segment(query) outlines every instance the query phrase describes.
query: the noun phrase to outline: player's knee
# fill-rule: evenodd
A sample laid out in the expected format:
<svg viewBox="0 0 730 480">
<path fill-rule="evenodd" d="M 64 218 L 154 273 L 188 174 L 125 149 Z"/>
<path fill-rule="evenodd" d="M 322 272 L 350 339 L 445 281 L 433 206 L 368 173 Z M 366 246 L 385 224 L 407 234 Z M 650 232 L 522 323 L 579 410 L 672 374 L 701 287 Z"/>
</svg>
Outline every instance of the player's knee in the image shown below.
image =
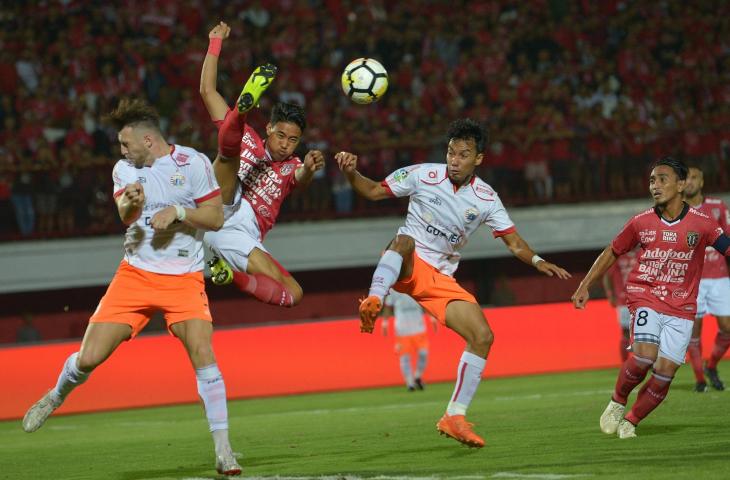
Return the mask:
<svg viewBox="0 0 730 480">
<path fill-rule="evenodd" d="M 95 352 L 86 350 L 79 353 L 77 360 L 77 367 L 80 371 L 85 372 L 90 372 L 94 370 L 103 360 L 100 355 L 96 354 Z"/>
<path fill-rule="evenodd" d="M 397 252 L 403 256 L 407 256 L 413 253 L 415 249 L 415 242 L 413 238 L 409 236 L 405 235 L 397 235 L 391 243 L 389 249 Z"/>
<path fill-rule="evenodd" d="M 198 368 L 215 362 L 212 346 L 209 342 L 197 342 L 189 346 L 189 353 L 192 363 Z"/>
<path fill-rule="evenodd" d="M 490 328 L 484 323 L 474 330 L 472 337 L 469 342 L 472 347 L 477 351 L 486 353 L 491 347 L 494 341 L 494 335 Z"/>
<path fill-rule="evenodd" d="M 290 306 L 295 306 L 299 304 L 301 301 L 303 297 L 303 289 L 298 284 L 290 288 L 290 292 L 292 297 L 292 305 Z"/>
</svg>

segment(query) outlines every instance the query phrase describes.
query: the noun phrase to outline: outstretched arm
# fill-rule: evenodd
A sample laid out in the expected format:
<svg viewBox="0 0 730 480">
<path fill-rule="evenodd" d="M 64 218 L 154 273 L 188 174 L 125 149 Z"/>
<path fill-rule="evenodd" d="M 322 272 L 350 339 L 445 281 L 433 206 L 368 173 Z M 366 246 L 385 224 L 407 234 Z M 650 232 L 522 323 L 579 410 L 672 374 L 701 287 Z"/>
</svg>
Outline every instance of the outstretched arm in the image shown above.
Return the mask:
<svg viewBox="0 0 730 480">
<path fill-rule="evenodd" d="M 515 256 L 525 263 L 533 265 L 540 272 L 548 276 L 556 276 L 561 279 L 566 279 L 572 277 L 566 270 L 539 257 L 535 253 L 521 236 L 516 232 L 512 232 L 500 237 L 511 252 Z"/>
<path fill-rule="evenodd" d="M 602 277 L 609 268 L 613 265 L 617 258 L 611 245 L 608 245 L 596 260 L 585 277 L 581 282 L 571 299 L 576 309 L 584 309 L 589 297 L 588 290 L 598 279 Z"/>
<path fill-rule="evenodd" d="M 201 73 L 200 84 L 200 94 L 208 112 L 214 121 L 218 121 L 224 119 L 229 109 L 224 98 L 217 92 L 217 76 L 218 58 L 223 40 L 227 38 L 230 34 L 230 28 L 225 22 L 221 22 L 209 32 L 209 48 L 204 61 Z"/>
<path fill-rule="evenodd" d="M 335 156 L 338 165 L 345 177 L 352 186 L 356 193 L 370 200 L 380 200 L 391 197 L 388 191 L 383 185 L 368 178 L 362 175 L 356 170 L 357 162 L 357 156 L 347 152 L 338 152 Z"/>
</svg>

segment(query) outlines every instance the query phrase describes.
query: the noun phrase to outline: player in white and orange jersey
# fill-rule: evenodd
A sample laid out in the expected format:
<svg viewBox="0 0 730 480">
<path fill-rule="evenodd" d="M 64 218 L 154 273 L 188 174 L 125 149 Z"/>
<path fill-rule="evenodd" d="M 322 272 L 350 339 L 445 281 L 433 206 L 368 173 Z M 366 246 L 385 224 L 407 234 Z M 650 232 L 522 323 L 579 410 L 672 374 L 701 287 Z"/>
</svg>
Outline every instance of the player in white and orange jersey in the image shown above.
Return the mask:
<svg viewBox="0 0 730 480">
<path fill-rule="evenodd" d="M 575 308 L 583 309 L 589 298 L 588 290 L 619 257 L 639 246 L 640 250 L 635 267 L 629 275 L 626 286 L 627 304 L 632 314 L 632 352 L 621 368 L 612 397 L 599 420 L 600 430 L 607 434 L 618 434 L 619 438 L 631 438 L 636 436 L 635 429 L 639 422 L 652 412 L 666 397 L 675 373 L 684 361 L 697 309 L 697 295 L 707 246 L 712 246 L 724 255 L 730 255 L 730 240 L 715 221 L 682 201 L 682 193 L 686 185 L 687 167 L 681 162 L 668 157 L 655 162 L 649 178 L 649 188 L 656 205 L 630 219 L 608 247 L 598 257 L 572 297 Z M 653 366 L 653 375 L 642 387 L 630 411 L 624 416 L 628 395 L 642 381 Z"/>
<path fill-rule="evenodd" d="M 370 200 L 410 196 L 407 218 L 376 267 L 368 297 L 360 303 L 361 332 L 371 333 L 386 293 L 391 288 L 411 296 L 430 314 L 442 324 L 452 329 L 465 339 L 467 344 L 459 364 L 455 389 L 446 411 L 437 424 L 437 431 L 471 447 L 482 447 L 485 441 L 474 432 L 465 418 L 466 411 L 476 392 L 493 339 L 493 334 L 475 298 L 457 283 L 453 275 L 458 266 L 461 250 L 470 236 L 484 223 L 491 228 L 494 236 L 501 239 L 513 254 L 542 273 L 564 279 L 570 276 L 565 270 L 538 257 L 518 233 L 495 191 L 475 175 L 475 169 L 483 160 L 487 134 L 480 124 L 467 118 L 452 123 L 449 129 L 446 164 L 419 164 L 397 170 L 380 183 L 363 176 L 356 171 L 357 157 L 349 152 L 340 152 L 335 157 L 340 168 L 357 193 Z"/>
<path fill-rule="evenodd" d="M 267 251 L 262 242 L 268 231 L 273 227 L 284 199 L 296 188 L 304 188 L 310 183 L 315 172 L 324 167 L 323 154 L 317 150 L 309 151 L 302 162 L 294 153 L 306 126 L 304 111 L 300 106 L 279 102 L 273 107 L 264 140 L 246 121 L 246 113 L 257 104 L 260 97 L 275 78 L 276 67 L 270 64 L 258 67 L 250 77 L 237 101 L 237 107 L 231 110 L 216 89 L 217 64 L 222 42 L 230 35 L 230 28 L 222 22 L 209 32 L 210 45 L 202 68 L 200 92 L 210 116 L 219 128 L 219 153 L 213 163 L 214 171 L 220 185 L 226 220 L 221 231 L 206 233 L 205 240 L 216 257 L 210 262 L 213 283 L 221 285 L 233 282 L 239 290 L 251 294 L 263 302 L 288 307 L 294 306 L 301 300 L 303 293 L 300 285 Z"/>
<path fill-rule="evenodd" d="M 607 272 L 603 277 L 603 285 L 609 302 L 616 310 L 618 321 L 622 331 L 622 335 L 620 341 L 620 354 L 622 362 L 626 360 L 628 355 L 628 349 L 630 345 L 630 328 L 631 322 L 630 313 L 626 304 L 626 283 L 629 273 L 633 268 L 636 261 L 636 251 L 631 251 L 624 255 L 619 257 L 616 262 Z"/>
<path fill-rule="evenodd" d="M 29 409 L 22 422 L 26 433 L 37 430 L 73 389 L 85 382 L 93 370 L 107 359 L 122 342 L 134 338 L 145 326 L 155 311 L 163 311 L 169 332 L 183 342 L 196 374 L 198 387 L 215 445 L 217 472 L 229 475 L 240 475 L 241 469 L 233 455 L 229 442 L 225 385 L 211 346 L 212 322 L 203 280 L 203 230 L 218 230 L 224 222 L 220 191 L 208 157 L 191 148 L 168 144 L 159 129 L 157 112 L 143 101 L 124 99 L 108 117 L 118 128 L 123 160 L 118 161 L 113 170 L 114 196 L 121 220 L 128 226 L 124 244 L 124 257 L 107 290 L 90 320 L 79 351 L 69 356 L 54 387 Z"/>
<path fill-rule="evenodd" d="M 704 369 L 712 387 L 717 390 L 724 390 L 724 386 L 717 371 L 717 364 L 724 355 L 730 346 L 730 280 L 726 259 L 711 247 L 706 249 L 704 263 L 697 301 L 697 314 L 688 350 L 688 354 L 696 379 L 695 392 L 703 392 L 707 390 L 707 383 L 703 373 L 701 341 L 702 318 L 708 313 L 714 315 L 718 322 L 718 331 L 713 349 Z M 684 192 L 684 199 L 692 207 L 717 221 L 726 235 L 730 234 L 730 211 L 721 199 L 703 196 L 702 190 L 704 182 L 702 169 L 690 166 Z"/>
<path fill-rule="evenodd" d="M 422 377 L 428 361 L 429 346 L 423 308 L 410 296 L 391 289 L 384 299 L 384 306 L 381 314 L 383 318 L 382 323 L 382 331 L 384 336 L 388 335 L 389 323 L 389 317 L 392 317 L 393 331 L 395 339 L 395 352 L 398 356 L 400 369 L 409 391 L 420 390 L 424 389 Z M 416 360 L 415 370 L 413 369 L 412 360 L 414 356 Z M 436 328 L 436 320 L 431 317 L 434 328 Z"/>
</svg>

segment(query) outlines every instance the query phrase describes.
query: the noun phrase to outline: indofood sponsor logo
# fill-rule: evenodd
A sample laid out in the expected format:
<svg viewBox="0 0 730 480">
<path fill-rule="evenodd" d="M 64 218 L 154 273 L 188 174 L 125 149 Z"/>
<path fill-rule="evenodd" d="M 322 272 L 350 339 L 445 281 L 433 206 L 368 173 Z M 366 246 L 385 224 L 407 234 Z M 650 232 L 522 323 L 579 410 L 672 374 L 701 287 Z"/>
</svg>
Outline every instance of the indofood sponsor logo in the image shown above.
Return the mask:
<svg viewBox="0 0 730 480">
<path fill-rule="evenodd" d="M 658 260 L 665 261 L 670 259 L 675 260 L 689 261 L 693 259 L 694 251 L 685 252 L 672 249 L 664 249 L 657 247 L 653 249 L 644 251 L 640 259 L 651 260 Z"/>
</svg>

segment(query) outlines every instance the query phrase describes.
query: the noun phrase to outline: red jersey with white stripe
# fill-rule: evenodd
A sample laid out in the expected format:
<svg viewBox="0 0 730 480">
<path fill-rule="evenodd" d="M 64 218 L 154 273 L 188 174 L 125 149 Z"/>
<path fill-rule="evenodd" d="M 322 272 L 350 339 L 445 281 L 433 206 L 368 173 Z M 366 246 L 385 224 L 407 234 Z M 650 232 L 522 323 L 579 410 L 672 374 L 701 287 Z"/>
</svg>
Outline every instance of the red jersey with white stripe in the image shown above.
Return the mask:
<svg viewBox="0 0 730 480">
<path fill-rule="evenodd" d="M 397 232 L 414 238 L 418 256 L 444 274 L 453 276 L 461 257 L 460 251 L 466 244 L 471 234 L 475 232 L 480 225 L 485 224 L 491 228 L 495 238 L 516 231 L 515 227 L 497 194 L 488 184 L 474 175 L 470 181 L 457 189 L 448 178 L 447 166 L 443 164 L 420 164 L 396 170 L 381 183 L 394 197 L 410 196 L 407 216 L 404 225 Z"/>
<path fill-rule="evenodd" d="M 181 223 L 174 223 L 163 231 L 156 232 L 151 225 L 151 219 L 155 213 L 169 206 L 176 205 L 191 209 L 203 202 L 221 193 L 213 172 L 211 163 L 207 156 L 189 147 L 173 145 L 170 154 L 156 159 L 152 165 L 139 168 L 125 159 L 119 160 L 113 170 L 114 194 L 115 199 L 123 193 L 126 185 L 139 182 L 144 190 L 145 201 L 140 218 L 127 228 L 124 245 L 126 261 L 131 265 L 150 272 L 166 274 L 180 274 L 204 270 L 203 231 Z"/>
<path fill-rule="evenodd" d="M 282 161 L 273 161 L 261 138 L 254 129 L 246 125 L 242 141 L 240 169 L 238 174 L 241 182 L 242 192 L 242 197 L 249 202 L 254 211 L 262 240 L 273 226 L 278 216 L 283 201 L 297 184 L 295 176 L 296 170 L 304 164 L 298 157 L 292 156 Z"/>
<path fill-rule="evenodd" d="M 705 197 L 701 205 L 692 207 L 702 212 L 711 218 L 716 220 L 727 236 L 730 235 L 730 212 L 727 206 L 722 200 L 717 198 Z M 708 247 L 705 252 L 705 261 L 702 274 L 702 278 L 723 278 L 729 276 L 726 258 L 714 248 Z"/>
<path fill-rule="evenodd" d="M 618 256 L 625 254 L 639 244 L 640 249 L 635 267 L 629 275 L 626 286 L 627 304 L 631 310 L 641 307 L 647 307 L 661 313 L 693 321 L 697 308 L 696 301 L 704 260 L 705 247 L 713 245 L 723 232 L 716 222 L 703 213 L 686 205 L 677 219 L 670 222 L 663 218 L 657 209 L 652 208 L 641 213 L 629 220 L 611 244 L 614 254 Z"/>
<path fill-rule="evenodd" d="M 626 306 L 626 285 L 628 277 L 636 264 L 637 254 L 637 250 L 632 250 L 618 257 L 615 263 L 613 264 L 608 273 L 614 295 L 616 306 Z"/>
</svg>

